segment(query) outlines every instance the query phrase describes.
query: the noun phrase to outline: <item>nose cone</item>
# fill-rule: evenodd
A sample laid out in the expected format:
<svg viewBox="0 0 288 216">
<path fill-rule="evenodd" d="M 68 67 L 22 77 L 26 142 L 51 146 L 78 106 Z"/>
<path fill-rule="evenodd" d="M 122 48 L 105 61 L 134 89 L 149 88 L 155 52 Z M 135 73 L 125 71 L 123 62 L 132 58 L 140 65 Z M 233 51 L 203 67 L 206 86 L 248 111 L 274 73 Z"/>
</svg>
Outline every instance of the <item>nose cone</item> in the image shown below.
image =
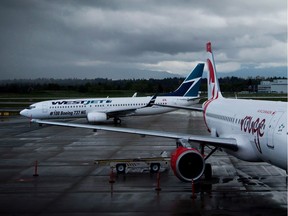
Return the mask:
<svg viewBox="0 0 288 216">
<path fill-rule="evenodd" d="M 24 116 L 25 117 L 29 117 L 29 113 L 27 109 L 23 109 L 25 110 L 20 111 L 20 115 Z"/>
</svg>

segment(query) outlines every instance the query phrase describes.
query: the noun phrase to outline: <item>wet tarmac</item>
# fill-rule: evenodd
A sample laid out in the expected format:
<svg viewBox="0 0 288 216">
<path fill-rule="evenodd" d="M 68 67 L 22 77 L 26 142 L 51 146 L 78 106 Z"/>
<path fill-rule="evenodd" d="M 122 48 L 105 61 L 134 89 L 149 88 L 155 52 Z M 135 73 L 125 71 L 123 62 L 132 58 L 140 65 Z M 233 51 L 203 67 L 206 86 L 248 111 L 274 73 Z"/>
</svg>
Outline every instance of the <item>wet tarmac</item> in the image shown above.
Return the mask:
<svg viewBox="0 0 288 216">
<path fill-rule="evenodd" d="M 94 164 L 94 160 L 113 158 L 131 158 L 158 156 L 164 150 L 169 153 L 175 149 L 175 144 L 173 140 L 99 131 L 95 133 L 90 130 L 49 126 L 40 127 L 36 124 L 30 125 L 28 120 L 21 117 L 0 118 L 0 156 L 0 215 L 102 215 L 106 216 L 117 215 L 227 215 L 239 216 L 248 215 L 254 216 L 287 215 L 287 177 L 284 171 L 266 163 L 250 163 L 241 161 L 218 150 L 208 161 L 212 164 L 213 172 L 213 178 L 209 181 L 203 180 L 195 184 L 193 190 L 192 183 L 183 183 L 174 176 L 171 170 L 161 172 L 159 176 L 147 172 L 141 173 L 135 171 L 122 175 L 111 174 L 110 166 L 99 166 Z M 195 134 L 207 134 L 203 121 L 201 116 L 184 111 L 175 112 L 156 116 L 127 118 L 122 122 L 122 127 L 140 128 L 169 131 L 174 131 Z M 34 169 L 36 160 L 38 163 L 37 170 Z M 73 120 L 73 122 L 80 122 L 84 120 Z M 116 182 L 110 183 L 111 178 Z"/>
</svg>

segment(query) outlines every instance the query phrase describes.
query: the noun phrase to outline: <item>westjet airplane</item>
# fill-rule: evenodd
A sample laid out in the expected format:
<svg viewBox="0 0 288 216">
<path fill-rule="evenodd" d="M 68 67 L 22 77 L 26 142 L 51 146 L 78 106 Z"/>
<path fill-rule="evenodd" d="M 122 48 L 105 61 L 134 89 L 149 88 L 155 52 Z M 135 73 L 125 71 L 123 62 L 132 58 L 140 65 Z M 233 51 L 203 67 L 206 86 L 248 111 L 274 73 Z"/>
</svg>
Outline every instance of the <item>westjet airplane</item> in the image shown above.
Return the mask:
<svg viewBox="0 0 288 216">
<path fill-rule="evenodd" d="M 226 99 L 221 94 L 210 41 L 207 45 L 207 52 L 208 56 L 207 61 L 208 71 L 208 100 L 203 104 L 202 108 L 197 108 L 173 106 L 170 107 L 202 111 L 205 123 L 211 135 L 207 136 L 176 133 L 160 131 L 153 131 L 138 129 L 120 128 L 100 126 L 96 126 L 85 124 L 79 124 L 33 120 L 35 122 L 53 125 L 91 129 L 95 129 L 118 132 L 145 135 L 175 139 L 177 148 L 171 155 L 171 167 L 178 178 L 183 181 L 190 181 L 199 179 L 203 175 L 207 178 L 211 178 L 212 174 L 212 169 L 211 164 L 206 163 L 207 159 L 219 148 L 236 157 L 242 160 L 253 162 L 266 162 L 288 171 L 287 170 L 287 102 L 262 101 L 258 100 L 234 99 Z M 204 146 L 210 146 L 214 147 L 209 154 L 204 155 Z M 189 141 L 196 142 L 200 144 L 192 147 Z"/>
<path fill-rule="evenodd" d="M 89 122 L 102 122 L 112 118 L 114 119 L 114 123 L 120 124 L 121 122 L 120 117 L 130 116 L 153 115 L 172 111 L 176 108 L 161 107 L 156 104 L 170 105 L 188 106 L 199 102 L 199 90 L 204 67 L 204 63 L 200 63 L 195 68 L 175 91 L 170 93 L 157 96 L 156 95 L 148 97 L 138 97 L 134 94 L 132 97 L 116 98 L 100 98 L 78 99 L 72 99 L 52 100 L 40 102 L 30 105 L 30 107 L 21 111 L 20 114 L 25 117 L 39 119 L 73 118 L 73 117 L 77 118 L 86 117 Z"/>
</svg>

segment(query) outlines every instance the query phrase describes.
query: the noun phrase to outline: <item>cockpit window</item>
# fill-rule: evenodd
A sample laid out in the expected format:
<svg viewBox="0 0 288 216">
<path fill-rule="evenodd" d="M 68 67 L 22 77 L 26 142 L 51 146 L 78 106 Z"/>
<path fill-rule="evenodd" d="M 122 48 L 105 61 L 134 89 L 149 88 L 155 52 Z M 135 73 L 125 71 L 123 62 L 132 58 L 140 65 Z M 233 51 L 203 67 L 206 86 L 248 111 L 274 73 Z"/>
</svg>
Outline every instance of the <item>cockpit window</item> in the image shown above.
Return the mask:
<svg viewBox="0 0 288 216">
<path fill-rule="evenodd" d="M 28 109 L 33 109 L 37 107 L 33 105 L 31 105 L 31 107 L 30 105 Z"/>
</svg>

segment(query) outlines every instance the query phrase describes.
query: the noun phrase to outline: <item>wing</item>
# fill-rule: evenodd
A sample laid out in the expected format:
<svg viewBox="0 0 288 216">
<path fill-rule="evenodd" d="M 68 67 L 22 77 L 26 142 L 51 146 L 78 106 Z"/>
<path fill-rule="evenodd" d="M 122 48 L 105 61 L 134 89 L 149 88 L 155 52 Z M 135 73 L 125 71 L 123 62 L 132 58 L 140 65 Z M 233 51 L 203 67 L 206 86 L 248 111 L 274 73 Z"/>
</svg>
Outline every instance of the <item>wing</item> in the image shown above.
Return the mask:
<svg viewBox="0 0 288 216">
<path fill-rule="evenodd" d="M 111 111 L 106 113 L 109 118 L 116 117 L 122 117 L 129 116 L 134 114 L 136 110 L 148 107 L 152 107 L 155 103 L 157 97 L 156 93 L 155 95 L 153 95 L 151 99 L 147 105 L 143 106 L 144 107 L 130 109 L 120 110 Z M 133 96 L 137 93 L 135 93 L 132 97 L 135 97 Z"/>
<path fill-rule="evenodd" d="M 109 118 L 117 117 L 121 117 L 130 116 L 134 114 L 137 109 L 128 109 L 124 110 L 119 110 L 111 111 L 106 113 Z M 137 108 L 140 109 L 142 108 Z"/>
<path fill-rule="evenodd" d="M 184 106 L 179 106 L 169 105 L 157 104 L 157 106 L 166 107 L 180 109 L 193 111 L 197 111 L 202 112 L 203 110 L 202 108 L 198 107 Z"/>
<path fill-rule="evenodd" d="M 136 134 L 143 136 L 152 136 L 173 139 L 178 140 L 182 139 L 190 141 L 199 142 L 197 143 L 223 148 L 235 151 L 239 150 L 238 149 L 236 139 L 230 138 L 223 138 L 206 136 L 196 135 L 185 134 L 170 132 L 159 131 L 128 128 L 125 128 L 106 126 L 93 125 L 87 124 L 67 123 L 63 122 L 47 121 L 35 119 L 32 119 L 31 122 L 36 122 L 34 123 L 53 125 L 58 126 L 71 127 L 88 129 L 97 130 L 102 130 L 106 131 L 123 133 Z"/>
</svg>

